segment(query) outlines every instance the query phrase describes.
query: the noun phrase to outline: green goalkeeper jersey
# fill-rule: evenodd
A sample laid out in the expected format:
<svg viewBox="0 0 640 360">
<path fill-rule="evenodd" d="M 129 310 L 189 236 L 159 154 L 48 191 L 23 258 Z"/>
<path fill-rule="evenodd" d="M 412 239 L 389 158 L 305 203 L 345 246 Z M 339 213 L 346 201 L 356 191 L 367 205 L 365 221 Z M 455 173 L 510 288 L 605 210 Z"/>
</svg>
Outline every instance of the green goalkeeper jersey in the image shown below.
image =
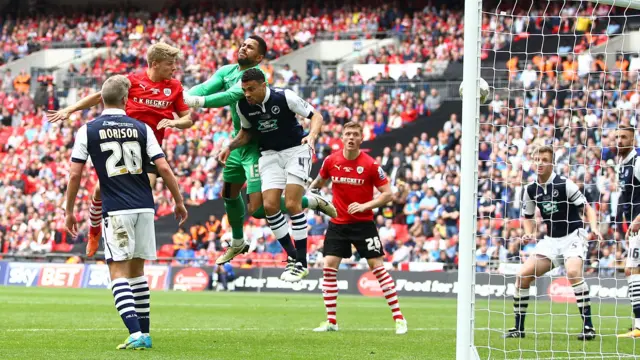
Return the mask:
<svg viewBox="0 0 640 360">
<path fill-rule="evenodd" d="M 241 123 L 236 110 L 236 103 L 245 96 L 241 87 L 241 80 L 243 73 L 249 69 L 241 70 L 239 64 L 231 64 L 220 67 L 209 80 L 190 89 L 187 94 L 191 96 L 205 96 L 204 108 L 216 108 L 230 105 L 234 130 L 233 137 L 241 130 Z M 258 65 L 252 67 L 261 70 Z"/>
</svg>

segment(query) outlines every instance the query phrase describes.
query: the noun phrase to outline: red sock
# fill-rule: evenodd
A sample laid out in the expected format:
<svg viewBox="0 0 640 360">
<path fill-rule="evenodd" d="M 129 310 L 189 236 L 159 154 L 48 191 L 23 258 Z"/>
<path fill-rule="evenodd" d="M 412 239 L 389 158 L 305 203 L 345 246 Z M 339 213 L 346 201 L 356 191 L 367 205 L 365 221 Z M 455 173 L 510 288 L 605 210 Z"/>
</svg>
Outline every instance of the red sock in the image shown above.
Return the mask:
<svg viewBox="0 0 640 360">
<path fill-rule="evenodd" d="M 323 270 L 323 278 L 322 287 L 324 302 L 326 310 L 327 316 L 327 321 L 333 324 L 337 324 L 336 315 L 336 310 L 338 290 L 337 281 L 337 270 L 332 268 L 324 267 Z"/>
<path fill-rule="evenodd" d="M 401 312 L 395 287 L 395 284 L 391 276 L 383 266 L 376 267 L 372 271 L 376 277 L 378 281 L 389 306 L 392 312 L 393 318 L 395 320 L 403 320 L 404 318 Z"/>
<path fill-rule="evenodd" d="M 90 226 L 93 227 L 99 227 L 101 226 L 102 216 L 102 201 L 100 200 L 96 200 L 92 197 L 90 208 Z"/>
</svg>

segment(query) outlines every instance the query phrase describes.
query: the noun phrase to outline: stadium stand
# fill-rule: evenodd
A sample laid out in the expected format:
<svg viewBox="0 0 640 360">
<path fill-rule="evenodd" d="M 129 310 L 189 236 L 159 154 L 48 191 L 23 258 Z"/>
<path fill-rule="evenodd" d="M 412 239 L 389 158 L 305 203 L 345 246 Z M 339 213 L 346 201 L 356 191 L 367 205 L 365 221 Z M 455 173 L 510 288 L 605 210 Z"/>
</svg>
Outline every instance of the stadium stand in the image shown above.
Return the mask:
<svg viewBox="0 0 640 360">
<path fill-rule="evenodd" d="M 410 14 L 384 4 L 378 8 L 363 10 L 346 6 L 323 14 L 307 8 L 300 12 L 263 11 L 255 15 L 247 12 L 162 12 L 154 18 L 140 13 L 37 17 L 3 22 L 1 39 L 4 63 L 20 58 L 43 47 L 71 44 L 112 47 L 108 55 L 77 67 L 70 66 L 65 79 L 4 72 L 0 86 L 0 196 L 0 250 L 4 253 L 28 254 L 70 250 L 74 242 L 85 242 L 88 214 L 88 199 L 97 179 L 87 172 L 78 200 L 81 236 L 73 241 L 63 230 L 62 203 L 74 130 L 100 112 L 96 109 L 76 114 L 66 126 L 47 123 L 44 110 L 56 110 L 72 88 L 79 99 L 97 87 L 108 75 L 143 68 L 145 49 L 153 39 L 179 44 L 185 55 L 185 64 L 177 77 L 188 87 L 207 79 L 217 67 L 235 61 L 237 43 L 253 28 L 268 40 L 270 60 L 323 38 L 348 38 L 356 34 L 374 37 L 383 31 L 402 39 L 399 48 L 383 48 L 363 56 L 362 63 L 386 64 L 424 62 L 426 72 L 431 58 L 458 62 L 462 53 L 462 19 L 460 10 L 427 8 Z M 482 118 L 480 154 L 483 172 L 498 164 L 491 181 L 480 185 L 477 251 L 478 271 L 495 271 L 500 263 L 517 262 L 528 255 L 534 244 L 521 242 L 519 220 L 521 181 L 532 177 L 530 151 L 544 136 L 553 135 L 553 128 L 566 129 L 553 145 L 567 149 L 557 154 L 558 172 L 570 176 L 581 186 L 591 203 L 600 206 L 604 234 L 609 231 L 605 220 L 612 210 L 610 204 L 597 202 L 601 195 L 607 200 L 615 172 L 598 170 L 611 159 L 611 131 L 601 135 L 587 129 L 637 121 L 632 111 L 640 101 L 636 91 L 637 58 L 621 58 L 616 68 L 606 69 L 586 51 L 577 57 L 512 59 L 507 63 L 510 78 L 529 91 L 512 94 L 497 93 Z M 446 269 L 455 268 L 457 262 L 461 127 L 458 113 L 451 113 L 443 128 L 435 134 L 422 133 L 412 141 L 375 154 L 393 182 L 394 201 L 379 211 L 376 220 L 389 262 L 442 262 Z M 343 123 L 352 119 L 365 123 L 365 140 L 371 140 L 415 121 L 424 121 L 457 91 L 442 93 L 424 81 L 421 74 L 392 80 L 386 73 L 366 80 L 357 72 L 321 73 L 318 68 L 304 85 L 299 75 L 286 68 L 276 70 L 266 61 L 264 65 L 274 85 L 293 87 L 322 112 L 326 121 L 317 148 L 318 160 L 342 147 L 338 134 Z M 213 156 L 231 134 L 230 114 L 222 108 L 198 112 L 195 127 L 167 135 L 167 155 L 191 206 L 218 198 L 221 187 L 221 168 Z M 159 254 L 201 261 L 202 255 L 214 260 L 227 229 L 226 220 L 213 217 L 208 222 L 181 230 L 159 249 Z M 504 47 L 535 32 L 573 32 L 576 24 L 552 21 L 527 23 L 507 17 L 496 19 L 484 18 L 483 31 L 514 27 L 517 38 L 487 37 L 482 47 L 486 50 Z M 259 239 L 257 251 L 250 257 L 268 265 L 280 265 L 284 255 L 264 221 L 248 219 L 246 234 Z M 610 243 L 599 255 L 594 247 L 590 249 L 589 271 L 611 271 L 619 266 L 623 254 Z M 565 89 L 572 80 L 576 89 L 591 87 L 600 95 L 577 90 L 571 98 L 558 91 L 555 102 L 584 111 L 554 111 L 552 100 L 531 89 L 554 89 L 557 78 Z M 313 216 L 310 221 L 310 259 L 321 259 L 323 217 Z M 154 190 L 158 217 L 172 213 L 166 190 L 160 181 Z M 576 52 L 602 41 L 586 32 L 578 36 Z M 589 149 L 579 145 L 578 135 L 591 140 Z M 569 172 L 568 162 L 583 164 L 579 171 Z M 609 112 L 597 110 L 596 97 Z M 533 124 L 548 127 L 538 133 L 533 130 Z M 623 84 L 616 92 L 611 84 Z M 588 76 L 599 71 L 606 75 Z M 247 259 L 239 256 L 238 265 Z M 522 104 L 532 110 L 523 112 Z"/>
</svg>

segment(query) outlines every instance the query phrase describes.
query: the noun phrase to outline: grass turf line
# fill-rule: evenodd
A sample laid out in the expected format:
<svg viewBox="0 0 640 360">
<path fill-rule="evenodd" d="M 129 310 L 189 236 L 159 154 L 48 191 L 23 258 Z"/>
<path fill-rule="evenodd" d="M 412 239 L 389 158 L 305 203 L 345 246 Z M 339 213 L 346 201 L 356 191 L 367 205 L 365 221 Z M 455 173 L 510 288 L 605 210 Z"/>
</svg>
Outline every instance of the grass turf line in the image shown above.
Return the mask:
<svg viewBox="0 0 640 360">
<path fill-rule="evenodd" d="M 338 297 L 338 319 L 341 331 L 337 333 L 314 333 L 310 331 L 325 318 L 321 295 L 288 294 L 151 292 L 151 330 L 155 348 L 145 352 L 117 351 L 114 347 L 126 338 L 127 333 L 113 305 L 113 300 L 109 290 L 0 287 L 0 359 L 112 359 L 243 359 L 455 359 L 456 303 L 450 299 L 400 297 L 400 305 L 409 325 L 409 334 L 396 337 L 390 311 L 382 298 L 369 298 L 343 295 Z M 492 349 L 478 348 L 482 359 L 605 359 L 626 358 L 618 355 L 639 353 L 635 340 L 615 338 L 616 329 L 629 327 L 628 306 L 594 305 L 595 322 L 601 336 L 593 342 L 583 343 L 574 339 L 579 330 L 580 322 L 575 305 L 536 303 L 540 316 L 527 316 L 527 339 L 501 339 L 502 331 L 512 325 L 511 301 L 477 301 L 475 343 Z"/>
</svg>

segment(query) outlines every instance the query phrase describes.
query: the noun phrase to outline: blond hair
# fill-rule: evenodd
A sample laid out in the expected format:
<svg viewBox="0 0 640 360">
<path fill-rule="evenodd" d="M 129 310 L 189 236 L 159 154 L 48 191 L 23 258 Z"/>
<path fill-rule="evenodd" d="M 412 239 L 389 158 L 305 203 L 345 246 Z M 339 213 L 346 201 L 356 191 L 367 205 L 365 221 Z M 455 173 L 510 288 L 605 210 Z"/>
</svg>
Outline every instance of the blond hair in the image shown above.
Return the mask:
<svg viewBox="0 0 640 360">
<path fill-rule="evenodd" d="M 148 65 L 151 66 L 153 62 L 161 62 L 167 60 L 177 60 L 180 54 L 180 50 L 172 46 L 162 42 L 160 42 L 152 45 L 148 48 L 146 56 Z"/>
<path fill-rule="evenodd" d="M 128 93 L 131 86 L 131 84 L 128 78 L 122 75 L 115 75 L 108 78 L 104 83 L 101 90 L 101 96 L 105 105 L 116 106 L 120 105 L 122 103 L 122 99 L 128 97 Z"/>
</svg>

